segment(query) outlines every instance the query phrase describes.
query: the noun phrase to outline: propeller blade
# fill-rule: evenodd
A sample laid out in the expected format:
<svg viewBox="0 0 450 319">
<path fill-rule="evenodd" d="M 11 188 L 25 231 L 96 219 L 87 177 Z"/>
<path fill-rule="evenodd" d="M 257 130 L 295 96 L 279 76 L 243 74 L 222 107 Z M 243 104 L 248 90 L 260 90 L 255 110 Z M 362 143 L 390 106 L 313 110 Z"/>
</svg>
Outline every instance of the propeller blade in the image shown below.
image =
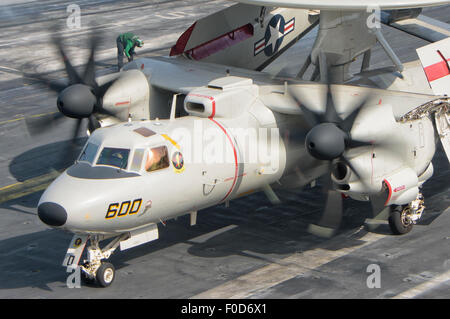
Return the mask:
<svg viewBox="0 0 450 319">
<path fill-rule="evenodd" d="M 320 118 L 316 114 L 316 113 L 307 108 L 295 92 L 290 88 L 289 88 L 288 92 L 293 99 L 301 110 L 304 118 L 311 128 L 315 126 L 320 123 Z"/>
<path fill-rule="evenodd" d="M 25 123 L 27 127 L 28 131 L 30 135 L 38 135 L 43 133 L 53 128 L 53 125 L 56 124 L 66 117 L 60 112 L 53 112 L 53 113 L 46 115 L 38 117 L 30 117 L 25 119 Z"/>
<path fill-rule="evenodd" d="M 365 96 L 360 102 L 353 110 L 339 125 L 344 131 L 349 132 L 350 132 L 354 124 L 354 122 L 361 109 L 363 108 L 369 99 L 369 95 Z"/>
<path fill-rule="evenodd" d="M 83 119 L 78 119 L 75 126 L 73 130 L 73 134 L 65 151 L 62 159 L 61 162 L 67 163 L 68 164 L 72 164 L 76 157 L 79 146 L 75 143 L 78 138 L 79 134 L 81 130 Z"/>
<path fill-rule="evenodd" d="M 71 144 L 74 144 L 76 140 L 77 139 L 81 128 L 82 120 L 83 119 L 78 119 L 74 130 L 73 131 L 73 136 L 71 140 Z"/>
<path fill-rule="evenodd" d="M 117 79 L 108 82 L 100 86 L 98 86 L 95 88 L 95 92 L 96 96 L 101 97 L 103 97 L 108 89 L 112 86 L 112 85 Z"/>
<path fill-rule="evenodd" d="M 94 88 L 94 92 L 97 98 L 97 103 L 94 109 L 94 113 L 98 113 L 112 116 L 115 118 L 120 120 L 116 115 L 110 112 L 109 112 L 102 107 L 103 102 L 103 98 L 107 91 L 115 82 L 118 78 L 114 79 L 99 86 L 96 82 L 96 84 Z"/>
<path fill-rule="evenodd" d="M 92 35 L 90 39 L 90 55 L 87 63 L 85 69 L 83 77 L 83 83 L 90 86 L 94 88 L 94 89 L 98 87 L 98 86 L 95 79 L 95 56 L 100 38 L 99 36 Z"/>
<path fill-rule="evenodd" d="M 370 189 L 371 187 L 363 177 L 362 179 L 362 177 L 354 166 L 349 159 L 348 160 L 345 156 L 341 156 L 340 159 L 342 161 L 350 168 L 357 177 L 360 182 L 362 183 L 365 188 L 366 189 Z"/>
<path fill-rule="evenodd" d="M 327 200 L 325 208 L 324 213 L 319 223 L 319 225 L 326 227 L 337 229 L 340 225 L 342 217 L 342 210 L 343 212 L 342 203 L 342 194 L 334 190 L 329 190 L 328 193 Z"/>
<path fill-rule="evenodd" d="M 65 89 L 66 88 L 68 84 L 63 82 L 53 80 L 41 74 L 24 74 L 23 76 L 24 78 L 33 80 L 38 82 L 46 86 L 51 90 L 57 93 L 58 93 Z"/>
<path fill-rule="evenodd" d="M 372 208 L 373 218 L 366 219 L 365 223 L 368 227 L 370 231 L 373 231 L 380 226 L 382 222 L 387 220 L 390 216 L 391 208 L 390 206 L 384 206 L 388 198 L 388 193 L 386 189 L 384 189 L 377 194 L 374 194 L 369 196 Z"/>
<path fill-rule="evenodd" d="M 94 131 L 96 129 L 100 128 L 101 126 L 97 119 L 94 115 L 91 115 L 88 119 L 88 128 L 90 132 Z"/>
<path fill-rule="evenodd" d="M 339 192 L 333 189 L 333 183 L 331 177 L 332 162 L 329 160 L 328 168 L 328 172 L 325 176 L 322 189 L 326 196 L 326 202 L 325 207 L 320 220 L 317 224 L 310 224 L 308 230 L 311 233 L 317 236 L 321 237 L 330 238 L 335 234 L 341 223 L 343 213 L 342 194 Z"/>
<path fill-rule="evenodd" d="M 97 107 L 95 111 L 95 113 L 103 115 L 106 115 L 114 118 L 118 120 L 118 121 L 122 121 L 123 120 L 114 113 L 110 111 L 105 109 L 102 107 Z"/>
<path fill-rule="evenodd" d="M 376 219 L 380 219 L 381 215 L 380 215 L 386 207 L 385 205 L 388 199 L 389 195 L 390 194 L 384 188 L 382 191 L 377 194 L 374 194 L 369 196 L 372 208 L 373 217 Z"/>
<path fill-rule="evenodd" d="M 338 123 L 342 122 L 342 121 L 337 112 L 335 106 L 331 92 L 331 87 L 330 83 L 327 83 L 327 96 L 326 109 L 325 113 L 322 117 L 322 122 L 334 123 Z"/>
<path fill-rule="evenodd" d="M 66 54 L 63 48 L 63 46 L 62 39 L 58 36 L 54 36 L 53 41 L 57 48 L 63 60 L 65 65 L 65 69 L 69 79 L 69 85 L 80 83 L 82 83 L 82 80 L 71 63 Z"/>
<path fill-rule="evenodd" d="M 327 199 L 325 209 L 319 222 L 317 225 L 313 224 L 310 224 L 308 231 L 313 234 L 321 237 L 330 238 L 335 234 L 341 223 L 343 213 L 342 202 L 342 194 L 334 190 L 328 190 L 327 194 Z"/>
<path fill-rule="evenodd" d="M 368 141 L 360 141 L 352 139 L 348 139 L 346 145 L 349 148 L 353 148 L 369 146 L 373 146 L 375 144 L 371 141 L 367 142 Z"/>
<path fill-rule="evenodd" d="M 331 90 L 330 67 L 327 61 L 327 57 L 325 53 L 321 51 L 318 56 L 320 72 L 320 81 L 326 84 L 326 98 L 325 113 L 321 117 L 321 122 L 338 123 L 342 121 L 337 113 L 333 99 Z"/>
</svg>

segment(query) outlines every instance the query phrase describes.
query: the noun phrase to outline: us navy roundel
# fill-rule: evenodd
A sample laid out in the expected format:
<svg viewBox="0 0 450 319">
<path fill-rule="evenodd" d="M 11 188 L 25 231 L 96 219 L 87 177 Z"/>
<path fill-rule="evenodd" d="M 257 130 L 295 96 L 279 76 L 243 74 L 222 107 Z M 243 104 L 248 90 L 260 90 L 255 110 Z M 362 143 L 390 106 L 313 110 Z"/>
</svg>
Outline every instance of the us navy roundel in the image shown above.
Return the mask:
<svg viewBox="0 0 450 319">
<path fill-rule="evenodd" d="M 264 50 L 265 56 L 270 56 L 278 51 L 282 43 L 285 36 L 294 30 L 295 26 L 295 17 L 286 22 L 283 16 L 279 14 L 273 16 L 267 25 L 264 38 L 258 41 L 254 45 L 254 54 L 255 56 Z"/>
</svg>

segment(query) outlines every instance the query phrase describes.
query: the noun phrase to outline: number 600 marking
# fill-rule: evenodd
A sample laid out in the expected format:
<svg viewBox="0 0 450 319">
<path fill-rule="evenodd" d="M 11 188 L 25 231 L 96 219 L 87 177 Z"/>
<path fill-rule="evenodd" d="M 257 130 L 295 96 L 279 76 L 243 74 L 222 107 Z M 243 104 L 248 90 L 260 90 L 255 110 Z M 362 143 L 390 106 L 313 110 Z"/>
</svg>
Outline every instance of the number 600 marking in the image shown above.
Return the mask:
<svg viewBox="0 0 450 319">
<path fill-rule="evenodd" d="M 136 213 L 138 212 L 140 208 L 142 203 L 142 199 L 137 199 L 132 202 L 128 200 L 121 203 L 111 203 L 108 208 L 105 218 L 106 219 L 112 219 L 116 217 L 123 217 L 127 215 L 131 215 Z"/>
</svg>

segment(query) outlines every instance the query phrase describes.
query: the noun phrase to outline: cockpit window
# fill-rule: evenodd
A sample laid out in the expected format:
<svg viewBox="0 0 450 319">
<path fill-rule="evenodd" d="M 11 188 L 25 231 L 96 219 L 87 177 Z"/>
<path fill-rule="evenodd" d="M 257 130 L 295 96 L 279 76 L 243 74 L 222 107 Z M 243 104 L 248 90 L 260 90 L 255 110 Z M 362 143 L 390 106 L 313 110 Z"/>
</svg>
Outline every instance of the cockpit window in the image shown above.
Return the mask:
<svg viewBox="0 0 450 319">
<path fill-rule="evenodd" d="M 169 167 L 169 161 L 167 147 L 165 146 L 162 146 L 158 147 L 150 148 L 147 154 L 145 166 L 146 171 L 151 172 L 165 168 Z"/>
<path fill-rule="evenodd" d="M 128 159 L 130 151 L 130 149 L 113 148 L 105 147 L 101 152 L 96 164 L 99 165 L 105 165 L 114 166 L 122 169 L 126 169 L 128 164 Z"/>
<path fill-rule="evenodd" d="M 142 148 L 143 149 L 137 149 L 135 150 L 133 158 L 130 165 L 130 169 L 131 171 L 140 172 L 142 165 L 144 157 L 146 154 L 146 149 Z"/>
<path fill-rule="evenodd" d="M 84 161 L 89 163 L 92 165 L 93 163 L 99 147 L 98 145 L 91 143 L 87 143 L 79 157 L 78 161 Z"/>
</svg>

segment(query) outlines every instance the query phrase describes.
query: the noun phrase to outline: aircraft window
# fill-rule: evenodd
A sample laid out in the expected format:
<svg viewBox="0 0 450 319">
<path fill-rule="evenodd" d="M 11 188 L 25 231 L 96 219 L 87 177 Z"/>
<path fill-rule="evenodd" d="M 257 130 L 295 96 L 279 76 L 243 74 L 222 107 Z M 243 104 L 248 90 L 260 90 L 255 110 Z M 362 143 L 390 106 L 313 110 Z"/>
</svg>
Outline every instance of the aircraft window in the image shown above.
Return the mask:
<svg viewBox="0 0 450 319">
<path fill-rule="evenodd" d="M 127 167 L 130 150 L 129 149 L 113 148 L 105 147 L 102 151 L 96 164 L 99 165 L 105 165 L 114 166 L 122 169 L 126 169 Z"/>
<path fill-rule="evenodd" d="M 83 161 L 93 164 L 94 160 L 98 150 L 99 146 L 92 143 L 87 143 L 87 144 L 80 155 L 78 161 Z"/>
<path fill-rule="evenodd" d="M 146 149 L 136 149 L 134 153 L 133 160 L 132 158 L 130 169 L 132 171 L 140 172 L 142 164 L 145 154 Z"/>
<path fill-rule="evenodd" d="M 169 161 L 167 147 L 165 146 L 159 146 L 161 147 L 156 147 L 148 150 L 145 166 L 146 171 L 150 172 L 169 167 Z"/>
</svg>

